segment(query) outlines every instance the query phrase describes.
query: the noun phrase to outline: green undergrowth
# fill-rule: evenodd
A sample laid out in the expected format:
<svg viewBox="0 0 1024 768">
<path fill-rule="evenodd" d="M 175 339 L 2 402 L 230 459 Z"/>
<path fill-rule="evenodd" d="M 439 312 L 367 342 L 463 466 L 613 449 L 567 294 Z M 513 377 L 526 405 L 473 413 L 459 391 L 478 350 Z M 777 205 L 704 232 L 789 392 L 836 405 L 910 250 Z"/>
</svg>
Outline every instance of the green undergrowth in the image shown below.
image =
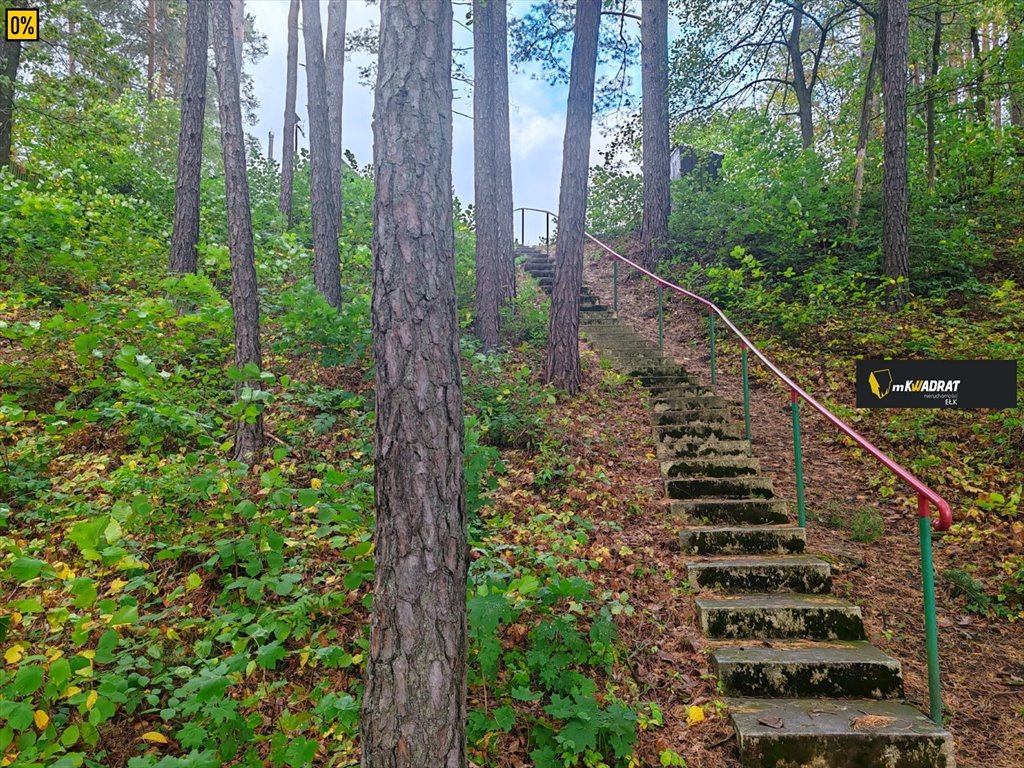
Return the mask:
<svg viewBox="0 0 1024 768">
<path fill-rule="evenodd" d="M 204 178 L 200 276 L 164 278 L 170 210 L 163 188 L 131 147 L 144 140 L 148 106 L 133 103 L 114 115 L 127 124 L 114 181 L 60 153 L 38 159 L 29 178 L 0 177 L 0 247 L 13 265 L 0 276 L 0 573 L 5 590 L 0 616 L 0 760 L 12 767 L 350 766 L 356 759 L 373 574 L 373 398 L 369 304 L 372 180 L 349 169 L 342 242 L 344 308 L 337 314 L 312 289 L 308 226 L 285 232 L 276 209 L 276 167 L 254 158 L 251 170 L 265 370 L 234 370 L 222 185 L 215 172 Z M 579 505 L 535 508 L 521 519 L 492 513 L 497 485 L 530 464 L 528 488 L 558 495 L 602 480 L 584 477 L 564 448 L 553 392 L 539 383 L 540 348 L 547 326 L 547 304 L 529 285 L 505 314 L 510 350 L 483 356 L 469 339 L 462 344 L 467 408 L 465 474 L 473 561 L 470 570 L 470 742 L 476 764 L 497 764 L 501 739 L 518 738 L 538 767 L 627 765 L 638 727 L 659 723 L 661 714 L 636 702 L 635 692 L 614 682 L 624 653 L 614 619 L 628 609 L 628 597 L 594 588 L 595 560 L 582 555 L 594 527 Z M 253 467 L 229 460 L 233 423 L 263 413 L 269 446 Z M 471 317 L 473 240 L 466 215 L 457 216 L 457 284 L 463 321 Z M 298 213 L 307 210 L 308 166 L 301 162 L 297 187 Z M 235 404 L 235 382 L 255 378 L 263 385 Z"/>
</svg>

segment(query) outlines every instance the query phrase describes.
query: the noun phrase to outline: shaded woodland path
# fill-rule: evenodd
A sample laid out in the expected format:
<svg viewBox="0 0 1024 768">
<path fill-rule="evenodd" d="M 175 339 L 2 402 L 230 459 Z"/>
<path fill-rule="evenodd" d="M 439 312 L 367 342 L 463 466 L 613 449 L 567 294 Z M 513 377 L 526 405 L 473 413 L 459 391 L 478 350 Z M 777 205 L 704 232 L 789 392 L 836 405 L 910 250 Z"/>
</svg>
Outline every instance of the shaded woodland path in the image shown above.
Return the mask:
<svg viewBox="0 0 1024 768">
<path fill-rule="evenodd" d="M 808 549 L 822 553 L 831 565 L 834 593 L 860 606 L 869 639 L 901 662 L 907 700 L 920 709 L 927 710 L 927 676 L 922 645 L 922 613 L 919 564 L 914 523 L 896 497 L 882 498 L 869 481 L 875 469 L 857 457 L 824 420 L 809 412 L 805 415 L 803 437 L 808 513 Z M 962 765 L 1019 766 L 1024 749 L 1024 733 L 1013 707 L 1022 690 L 1012 682 L 1024 671 L 1024 640 L 1019 626 L 983 617 L 964 614 L 947 581 L 937 581 L 944 703 L 949 713 L 947 724 L 954 738 L 957 761 Z M 780 498 L 794 498 L 793 465 L 788 398 L 775 382 L 751 366 L 753 451 Z M 696 383 L 710 385 L 706 315 L 690 303 L 674 297 L 665 304 L 665 356 L 684 365 Z M 637 330 L 639 337 L 658 348 L 657 293 L 650 281 L 626 279 L 619 284 L 619 317 Z M 717 351 L 718 371 L 716 392 L 729 403 L 742 402 L 738 346 L 720 338 Z M 612 267 L 609 258 L 595 252 L 587 255 L 584 280 L 594 295 L 611 304 Z M 868 504 L 880 511 L 887 526 L 880 540 L 872 543 L 857 542 L 850 537 L 849 521 Z M 936 540 L 936 573 L 956 565 L 958 548 Z M 825 369 L 811 360 L 809 375 L 799 380 L 812 391 L 826 389 Z"/>
</svg>

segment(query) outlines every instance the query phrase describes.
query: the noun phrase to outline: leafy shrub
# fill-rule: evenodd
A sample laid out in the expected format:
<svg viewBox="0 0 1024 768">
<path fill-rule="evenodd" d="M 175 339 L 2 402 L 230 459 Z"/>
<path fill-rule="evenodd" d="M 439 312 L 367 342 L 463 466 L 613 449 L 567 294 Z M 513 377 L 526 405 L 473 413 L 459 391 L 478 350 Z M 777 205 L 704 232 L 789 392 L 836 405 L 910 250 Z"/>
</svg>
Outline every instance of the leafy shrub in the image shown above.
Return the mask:
<svg viewBox="0 0 1024 768">
<path fill-rule="evenodd" d="M 851 538 L 856 541 L 870 544 L 878 540 L 884 535 L 885 525 L 884 517 L 873 507 L 861 507 L 854 515 L 850 524 Z"/>
</svg>

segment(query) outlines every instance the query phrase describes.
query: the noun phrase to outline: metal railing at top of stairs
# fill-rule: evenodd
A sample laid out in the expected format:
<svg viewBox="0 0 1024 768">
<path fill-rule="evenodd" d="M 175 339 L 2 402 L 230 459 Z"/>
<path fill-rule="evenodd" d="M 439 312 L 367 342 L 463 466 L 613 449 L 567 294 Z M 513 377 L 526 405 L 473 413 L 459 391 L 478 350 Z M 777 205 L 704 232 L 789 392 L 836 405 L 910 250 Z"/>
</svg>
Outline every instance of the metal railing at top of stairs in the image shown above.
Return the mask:
<svg viewBox="0 0 1024 768">
<path fill-rule="evenodd" d="M 659 345 L 664 348 L 664 289 L 669 290 L 705 305 L 709 312 L 709 330 L 711 383 L 716 384 L 715 345 L 715 320 L 716 316 L 735 334 L 741 344 L 741 372 L 743 385 L 745 433 L 748 441 L 751 437 L 750 394 L 748 372 L 748 350 L 790 390 L 798 518 L 800 527 L 806 527 L 806 515 L 800 429 L 800 402 L 804 401 L 834 426 L 917 492 L 921 567 L 925 617 L 925 635 L 928 670 L 930 717 L 941 725 L 942 709 L 931 533 L 931 528 L 941 531 L 949 530 L 952 522 L 952 509 L 947 501 L 815 399 L 777 366 L 743 334 L 715 303 L 658 276 L 622 255 L 589 233 L 584 232 L 584 237 L 613 258 L 613 311 L 618 312 L 618 266 L 620 262 L 656 282 L 658 290 Z M 544 209 L 521 207 L 513 210 L 521 213 L 521 244 L 525 245 L 526 211 L 545 214 L 545 245 L 550 256 L 550 223 L 557 220 L 557 215 Z M 937 518 L 931 515 L 932 504 L 938 512 Z"/>
</svg>

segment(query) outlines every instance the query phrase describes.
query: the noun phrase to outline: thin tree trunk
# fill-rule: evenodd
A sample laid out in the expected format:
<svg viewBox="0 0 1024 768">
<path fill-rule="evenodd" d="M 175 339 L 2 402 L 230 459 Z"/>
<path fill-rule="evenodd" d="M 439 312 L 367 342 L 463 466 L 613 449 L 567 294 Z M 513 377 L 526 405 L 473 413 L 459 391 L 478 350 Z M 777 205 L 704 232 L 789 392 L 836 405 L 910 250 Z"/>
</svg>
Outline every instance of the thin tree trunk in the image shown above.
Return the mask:
<svg viewBox="0 0 1024 768">
<path fill-rule="evenodd" d="M 210 7 L 214 39 L 219 112 L 220 117 L 232 278 L 232 301 L 234 324 L 234 364 L 240 371 L 249 363 L 262 367 L 259 321 L 259 308 L 249 190 L 247 178 L 245 140 L 241 116 L 239 68 L 235 58 L 231 19 L 231 0 L 212 0 Z M 242 460 L 250 460 L 263 446 L 263 420 L 261 414 L 252 419 L 241 418 L 236 426 L 234 456 Z M 236 398 L 241 399 L 260 386 L 258 382 L 247 381 L 236 387 Z"/>
<path fill-rule="evenodd" d="M 166 2 L 157 2 L 157 35 L 159 48 L 158 53 L 156 98 L 161 99 L 166 96 L 168 65 L 168 30 L 167 7 Z"/>
<path fill-rule="evenodd" d="M 238 67 L 239 78 L 240 78 L 244 67 L 244 60 L 243 55 L 244 45 L 245 19 L 244 0 L 230 0 L 230 15 L 232 39 L 235 57 Z"/>
<path fill-rule="evenodd" d="M 907 127 L 906 112 L 908 37 L 908 0 L 887 0 L 887 12 L 885 40 L 885 74 L 883 86 L 883 96 L 886 115 L 884 142 L 884 198 L 883 239 L 884 271 L 888 277 L 898 281 L 891 289 L 888 302 L 890 309 L 898 309 L 906 303 L 909 287 L 906 282 L 909 278 L 908 233 Z"/>
<path fill-rule="evenodd" d="M 803 63 L 803 53 L 801 37 L 803 14 L 803 0 L 797 0 L 793 5 L 792 15 L 793 21 L 790 35 L 787 44 L 793 75 L 794 89 L 798 104 L 798 112 L 800 123 L 802 143 L 804 148 L 811 148 L 814 143 L 814 132 L 811 90 L 808 86 Z"/>
<path fill-rule="evenodd" d="M 320 17 L 319 0 L 302 0 L 303 20 L 303 35 L 305 43 L 311 174 L 310 180 L 314 250 L 313 276 L 316 288 L 330 305 L 337 308 L 341 305 L 340 265 L 338 241 L 338 225 L 339 178 L 333 172 L 332 147 L 322 29 Z"/>
<path fill-rule="evenodd" d="M 577 0 L 564 139 L 559 204 L 559 225 L 557 230 L 555 274 L 550 313 L 549 342 L 547 354 L 546 377 L 548 382 L 572 395 L 578 393 L 581 383 L 579 348 L 579 301 L 582 284 L 584 242 L 589 160 L 601 0 Z"/>
<path fill-rule="evenodd" d="M 169 270 L 173 273 L 193 273 L 197 271 L 197 246 L 199 234 L 200 188 L 207 75 L 208 30 L 209 18 L 206 0 L 190 0 L 187 5 L 186 41 L 175 197 L 175 209 Z"/>
<path fill-rule="evenodd" d="M 992 101 L 992 118 L 997 142 L 1001 141 L 1003 117 L 1003 104 L 1001 91 L 997 90 L 994 95 Z M 994 22 L 987 26 L 986 38 L 987 42 L 987 49 L 994 53 L 999 50 L 999 25 Z M 1003 65 L 1005 70 L 1005 62 Z"/>
<path fill-rule="evenodd" d="M 510 142 L 510 117 L 509 113 L 507 5 L 499 0 L 495 0 L 491 10 L 496 61 L 494 106 L 495 122 L 494 164 L 496 221 L 499 230 L 497 256 L 499 289 L 501 301 L 505 303 L 515 298 L 517 292 L 514 244 L 513 195 Z"/>
<path fill-rule="evenodd" d="M 300 0 L 290 0 L 287 22 L 287 47 L 286 86 L 282 143 L 282 165 L 280 203 L 280 211 L 285 218 L 287 226 L 291 228 L 293 221 L 292 199 L 293 195 L 297 115 L 296 111 L 298 56 L 298 23 Z"/>
<path fill-rule="evenodd" d="M 347 0 L 330 0 L 328 8 L 328 21 L 325 58 L 327 85 L 328 111 L 332 144 L 331 160 L 333 176 L 336 180 L 338 193 L 337 206 L 337 215 L 340 228 L 343 209 L 343 186 L 342 163 L 344 149 L 342 143 L 343 133 L 342 129 L 346 18 Z"/>
<path fill-rule="evenodd" d="M 857 138 L 855 162 L 855 170 L 851 210 L 848 226 L 851 231 L 858 227 L 864 184 L 865 165 L 871 132 L 871 120 L 873 115 L 874 97 L 878 66 L 879 50 L 876 43 L 872 48 L 870 59 L 865 77 L 864 94 L 861 107 Z"/>
<path fill-rule="evenodd" d="M 0 168 L 10 165 L 12 161 L 12 143 L 14 102 L 21 51 L 21 42 L 17 40 L 0 40 L 0 99 Z"/>
<path fill-rule="evenodd" d="M 147 13 L 148 28 L 147 47 L 147 97 L 149 101 L 153 101 L 155 97 L 156 45 L 156 25 L 157 11 L 156 6 L 157 0 L 148 0 Z"/>
<path fill-rule="evenodd" d="M 973 26 L 970 29 L 970 35 L 972 58 L 976 63 L 977 73 L 975 81 L 975 111 L 979 123 L 986 123 L 988 118 L 988 108 L 985 97 L 984 88 L 984 71 L 985 61 L 982 54 L 978 28 Z"/>
<path fill-rule="evenodd" d="M 505 247 L 511 247 L 511 240 L 507 244 L 500 241 L 504 234 L 498 224 L 497 181 L 496 176 L 498 119 L 495 109 L 497 94 L 497 62 L 495 10 L 504 0 L 473 0 L 473 47 L 474 69 L 473 114 L 474 140 L 474 206 L 476 231 L 475 318 L 474 331 L 485 350 L 495 350 L 499 345 L 501 296 L 499 258 Z"/>
<path fill-rule="evenodd" d="M 928 83 L 928 90 L 926 100 L 926 131 L 928 188 L 933 191 L 936 183 L 936 150 L 935 127 L 935 101 L 936 79 L 938 72 L 942 41 L 942 8 L 940 3 L 936 3 Z"/>
<path fill-rule="evenodd" d="M 454 239 L 451 194 L 452 118 L 452 6 L 450 0 L 382 0 L 373 129 L 375 184 L 373 251 L 374 273 L 372 308 L 376 372 L 375 569 L 369 650 L 361 722 L 363 768 L 465 768 L 466 764 L 466 611 L 467 567 L 466 514 L 462 463 L 463 415 L 455 290 Z"/>
<path fill-rule="evenodd" d="M 1007 46 L 1007 71 L 1024 71 L 1024 40 L 1022 40 L 1022 30 L 1020 21 L 1010 21 L 1008 25 Z M 1011 83 L 1008 90 L 1009 116 L 1011 126 L 1016 127 L 1024 126 L 1024 83 L 1020 82 L 1018 77 L 1018 82 Z"/>
<path fill-rule="evenodd" d="M 77 73 L 77 66 L 75 53 L 76 35 L 76 24 L 73 16 L 74 10 L 69 13 L 67 21 L 68 39 L 68 78 L 74 78 Z"/>
<path fill-rule="evenodd" d="M 641 5 L 642 69 L 642 140 L 643 206 L 642 232 L 643 266 L 652 271 L 668 253 L 668 221 L 670 213 L 670 151 L 668 103 L 668 0 L 649 0 Z"/>
</svg>

